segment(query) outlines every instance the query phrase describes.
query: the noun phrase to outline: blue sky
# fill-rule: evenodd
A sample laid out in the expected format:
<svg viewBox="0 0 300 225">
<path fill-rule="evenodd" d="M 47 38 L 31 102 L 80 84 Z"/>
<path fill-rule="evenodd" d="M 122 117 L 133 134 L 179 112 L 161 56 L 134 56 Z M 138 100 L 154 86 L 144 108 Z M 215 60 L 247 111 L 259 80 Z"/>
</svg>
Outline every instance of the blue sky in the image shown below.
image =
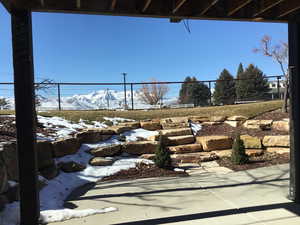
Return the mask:
<svg viewBox="0 0 300 225">
<path fill-rule="evenodd" d="M 287 41 L 287 24 L 204 21 L 189 21 L 191 31 L 190 35 L 182 23 L 171 23 L 166 19 L 155 19 L 81 15 L 33 13 L 33 26 L 35 73 L 37 78 L 49 78 L 59 82 L 122 82 L 121 72 L 128 72 L 128 81 L 136 82 L 149 80 L 150 77 L 159 80 L 176 81 L 183 80 L 187 75 L 195 76 L 200 80 L 216 79 L 223 68 L 227 68 L 234 76 L 240 61 L 245 65 L 253 63 L 259 66 L 267 75 L 280 74 L 279 67 L 270 59 L 253 53 L 252 49 L 257 46 L 263 35 L 271 35 L 274 41 Z M 12 63 L 10 17 L 4 8 L 0 5 L 0 82 L 12 81 Z"/>
</svg>

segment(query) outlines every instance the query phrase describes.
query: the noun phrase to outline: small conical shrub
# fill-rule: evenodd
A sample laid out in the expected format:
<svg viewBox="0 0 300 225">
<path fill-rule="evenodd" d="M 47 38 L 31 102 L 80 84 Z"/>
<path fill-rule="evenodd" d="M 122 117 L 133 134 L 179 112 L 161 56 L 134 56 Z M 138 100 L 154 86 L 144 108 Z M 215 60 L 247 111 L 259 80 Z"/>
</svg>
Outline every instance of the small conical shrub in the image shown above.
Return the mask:
<svg viewBox="0 0 300 225">
<path fill-rule="evenodd" d="M 237 134 L 234 140 L 233 147 L 232 146 L 231 161 L 232 163 L 238 165 L 244 164 L 248 162 L 249 160 L 249 158 L 245 151 L 244 143 L 243 142 L 240 138 L 240 134 Z"/>
<path fill-rule="evenodd" d="M 167 169 L 171 168 L 171 159 L 169 151 L 166 149 L 165 142 L 165 137 L 162 135 L 160 135 L 159 142 L 159 144 L 155 152 L 155 156 L 154 161 L 155 165 L 159 167 L 159 168 L 163 168 Z"/>
</svg>

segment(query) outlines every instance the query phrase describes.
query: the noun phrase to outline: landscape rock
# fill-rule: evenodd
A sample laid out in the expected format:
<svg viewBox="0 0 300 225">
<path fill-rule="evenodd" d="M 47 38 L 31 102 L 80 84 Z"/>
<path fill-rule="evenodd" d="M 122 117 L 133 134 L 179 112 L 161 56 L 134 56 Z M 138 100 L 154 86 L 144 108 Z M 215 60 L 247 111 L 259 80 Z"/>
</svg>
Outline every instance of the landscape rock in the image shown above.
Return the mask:
<svg viewBox="0 0 300 225">
<path fill-rule="evenodd" d="M 228 120 L 224 121 L 224 123 L 230 125 L 232 127 L 236 127 L 240 126 L 241 122 L 242 121 L 231 121 Z"/>
<path fill-rule="evenodd" d="M 186 135 L 182 136 L 177 136 L 167 137 L 166 140 L 168 146 L 182 145 L 191 144 L 195 142 L 195 137 L 192 135 Z"/>
<path fill-rule="evenodd" d="M 236 116 L 231 116 L 226 119 L 229 121 L 243 121 L 249 119 L 247 117 L 239 115 L 234 115 Z"/>
<path fill-rule="evenodd" d="M 202 151 L 202 145 L 200 144 L 189 144 L 185 145 L 180 145 L 176 146 L 168 147 L 168 150 L 172 153 L 180 154 L 185 153 L 199 152 Z"/>
<path fill-rule="evenodd" d="M 210 122 L 224 122 L 226 120 L 227 116 L 214 116 L 210 117 Z"/>
<path fill-rule="evenodd" d="M 198 152 L 196 153 L 178 154 L 173 154 L 171 155 L 172 163 L 173 165 L 177 165 L 183 163 L 197 163 L 210 161 L 217 160 L 218 158 L 218 157 L 215 153 L 209 152 Z"/>
<path fill-rule="evenodd" d="M 115 162 L 111 159 L 107 159 L 102 157 L 95 157 L 93 158 L 89 161 L 89 163 L 90 165 L 95 166 L 109 166 L 113 164 Z"/>
<path fill-rule="evenodd" d="M 81 145 L 79 139 L 75 138 L 67 138 L 63 139 L 60 139 L 53 142 L 52 141 L 53 151 L 53 155 L 56 157 L 61 157 L 67 155 L 76 154 L 79 149 Z"/>
<path fill-rule="evenodd" d="M 59 171 L 55 163 L 54 165 L 46 168 L 42 168 L 44 169 L 40 170 L 40 174 L 45 178 L 48 180 L 50 180 L 56 177 L 57 175 L 58 177 Z"/>
<path fill-rule="evenodd" d="M 201 137 L 196 137 L 196 142 L 202 145 L 204 151 L 223 150 L 232 148 L 232 138 L 228 136 L 199 136 Z"/>
<path fill-rule="evenodd" d="M 227 157 L 225 158 L 231 157 L 232 151 L 232 149 L 228 149 L 224 150 L 212 151 L 212 153 L 214 153 L 220 158 L 222 158 Z"/>
<path fill-rule="evenodd" d="M 288 135 L 278 135 L 276 136 L 265 136 L 263 139 L 263 145 L 266 147 L 289 147 L 290 145 L 290 136 Z"/>
<path fill-rule="evenodd" d="M 256 156 L 260 156 L 264 154 L 264 150 L 262 149 L 246 149 L 246 154 L 251 157 Z"/>
<path fill-rule="evenodd" d="M 161 130 L 160 133 L 160 134 L 168 137 L 173 136 L 179 136 L 188 135 L 192 135 L 192 131 L 191 128 L 180 128 L 178 129 Z"/>
<path fill-rule="evenodd" d="M 210 126 L 215 125 L 219 125 L 223 123 L 221 122 L 212 122 L 208 121 L 210 122 L 203 122 L 202 125 L 206 125 Z"/>
<path fill-rule="evenodd" d="M 38 164 L 38 168 L 39 170 L 44 168 L 53 166 L 55 163 L 53 157 L 53 148 L 52 143 L 48 141 L 38 140 L 36 146 L 37 156 Z"/>
<path fill-rule="evenodd" d="M 121 133 L 135 129 L 136 128 L 134 128 L 130 126 L 126 126 L 116 125 L 118 126 L 113 126 L 109 128 L 112 130 L 117 134 L 121 134 Z"/>
<path fill-rule="evenodd" d="M 58 168 L 60 168 L 63 172 L 68 173 L 83 171 L 86 167 L 86 166 L 76 162 L 72 161 L 67 161 L 69 162 L 61 162 L 58 164 Z"/>
<path fill-rule="evenodd" d="M 272 153 L 281 154 L 288 153 L 290 152 L 290 148 L 276 147 L 267 147 L 266 150 L 267 153 Z"/>
<path fill-rule="evenodd" d="M 17 153 L 16 144 L 15 142 L 2 142 L 0 145 L 0 151 L 2 155 L 5 166 L 7 171 L 8 179 L 9 180 L 17 181 L 19 180 L 18 161 L 18 157 Z"/>
<path fill-rule="evenodd" d="M 96 129 L 88 129 L 84 131 L 77 133 L 76 133 L 75 137 L 81 145 L 82 142 L 83 143 L 96 143 L 101 141 L 105 141 L 111 138 L 112 136 L 112 135 L 116 134 L 116 127 L 112 127 L 109 129 L 102 128 Z M 114 129 L 111 129 L 112 128 Z"/>
<path fill-rule="evenodd" d="M 266 130 L 271 129 L 271 128 L 273 121 L 274 120 L 247 120 L 243 125 L 245 128 L 250 129 L 257 129 Z"/>
<path fill-rule="evenodd" d="M 189 128 L 190 126 L 188 122 L 176 123 L 178 122 L 171 122 L 169 123 L 161 123 L 162 128 L 165 129 L 174 129 L 178 128 L 176 129 L 181 128 Z"/>
<path fill-rule="evenodd" d="M 122 151 L 121 150 L 122 145 L 118 144 L 112 144 L 114 145 L 110 145 L 101 147 L 94 149 L 91 150 L 90 153 L 95 156 L 98 157 L 102 157 L 113 156 L 118 154 Z"/>
<path fill-rule="evenodd" d="M 119 123 L 118 126 L 126 127 L 130 127 L 132 129 L 136 129 L 141 128 L 141 126 L 140 122 L 135 122 L 137 121 L 133 122 L 127 122 Z"/>
<path fill-rule="evenodd" d="M 162 128 L 160 123 L 158 120 L 157 122 L 153 121 L 141 121 L 140 124 L 143 129 L 152 131 L 159 130 Z"/>
<path fill-rule="evenodd" d="M 188 123 L 188 117 L 173 117 L 169 118 L 164 118 L 160 120 L 161 125 L 162 124 L 169 123 Z"/>
<path fill-rule="evenodd" d="M 282 131 L 287 131 L 288 133 L 289 129 L 289 122 L 287 121 L 274 121 L 272 125 L 272 129 Z"/>
<path fill-rule="evenodd" d="M 191 116 L 190 115 L 189 120 L 194 123 L 199 123 L 211 121 L 210 120 L 207 116 Z"/>
<path fill-rule="evenodd" d="M 159 135 L 155 135 L 147 137 L 147 140 L 150 141 L 159 141 L 159 139 L 160 135 L 158 134 Z"/>
<path fill-rule="evenodd" d="M 244 144 L 244 147 L 247 149 L 261 149 L 262 147 L 262 140 L 260 138 L 251 136 L 249 135 L 241 135 L 240 137 Z"/>
<path fill-rule="evenodd" d="M 150 141 L 142 141 L 138 142 L 126 142 L 126 143 L 122 145 L 122 151 L 129 154 L 138 155 L 155 153 L 155 151 L 158 146 L 158 142 Z"/>
<path fill-rule="evenodd" d="M 154 160 L 155 158 L 155 154 L 144 154 L 140 156 L 140 158 L 150 160 Z"/>
</svg>

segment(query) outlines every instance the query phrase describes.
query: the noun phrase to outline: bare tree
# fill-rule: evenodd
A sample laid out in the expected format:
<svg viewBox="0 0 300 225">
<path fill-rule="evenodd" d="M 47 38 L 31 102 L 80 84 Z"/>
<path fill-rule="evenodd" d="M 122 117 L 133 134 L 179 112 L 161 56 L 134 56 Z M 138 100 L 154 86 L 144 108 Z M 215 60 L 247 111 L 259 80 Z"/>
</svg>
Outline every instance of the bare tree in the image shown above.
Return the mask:
<svg viewBox="0 0 300 225">
<path fill-rule="evenodd" d="M 10 109 L 9 108 L 10 105 L 9 102 L 6 98 L 0 98 L 0 110 Z"/>
<path fill-rule="evenodd" d="M 288 60 L 288 43 L 284 42 L 280 42 L 279 44 L 274 45 L 273 46 L 271 37 L 267 35 L 265 35 L 261 40 L 261 44 L 259 48 L 256 48 L 253 50 L 255 53 L 259 52 L 263 54 L 264 56 L 271 57 L 275 62 L 279 64 L 281 71 L 283 74 L 285 78 L 284 85 L 285 90 L 284 91 L 284 103 L 282 109 L 283 113 L 288 111 L 288 106 L 289 86 L 289 81 Z"/>
<path fill-rule="evenodd" d="M 159 101 L 166 95 L 169 90 L 168 86 L 164 84 L 156 84 L 157 80 L 153 78 L 151 80 L 152 83 L 150 84 L 143 84 L 141 88 L 138 91 L 139 98 L 145 103 L 147 104 L 154 105 L 158 104 Z"/>
</svg>

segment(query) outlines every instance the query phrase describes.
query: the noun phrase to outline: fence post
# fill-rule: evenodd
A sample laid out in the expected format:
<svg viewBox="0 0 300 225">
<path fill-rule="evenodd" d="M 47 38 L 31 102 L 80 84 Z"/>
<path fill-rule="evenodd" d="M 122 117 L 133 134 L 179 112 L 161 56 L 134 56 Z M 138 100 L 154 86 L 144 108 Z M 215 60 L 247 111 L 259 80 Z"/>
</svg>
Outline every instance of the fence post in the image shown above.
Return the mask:
<svg viewBox="0 0 300 225">
<path fill-rule="evenodd" d="M 132 110 L 134 110 L 134 105 L 133 92 L 133 85 L 131 82 L 131 98 Z"/>
<path fill-rule="evenodd" d="M 211 87 L 211 81 L 209 81 L 209 103 L 211 107 L 212 105 L 212 100 Z"/>
<path fill-rule="evenodd" d="M 277 88 L 278 98 L 281 99 L 280 92 L 280 83 L 279 79 L 280 81 L 280 76 L 277 76 Z"/>
<path fill-rule="evenodd" d="M 58 87 L 57 91 L 58 89 L 58 108 L 60 112 L 61 110 L 61 97 L 60 88 L 60 84 L 57 84 L 57 89 Z"/>
</svg>

